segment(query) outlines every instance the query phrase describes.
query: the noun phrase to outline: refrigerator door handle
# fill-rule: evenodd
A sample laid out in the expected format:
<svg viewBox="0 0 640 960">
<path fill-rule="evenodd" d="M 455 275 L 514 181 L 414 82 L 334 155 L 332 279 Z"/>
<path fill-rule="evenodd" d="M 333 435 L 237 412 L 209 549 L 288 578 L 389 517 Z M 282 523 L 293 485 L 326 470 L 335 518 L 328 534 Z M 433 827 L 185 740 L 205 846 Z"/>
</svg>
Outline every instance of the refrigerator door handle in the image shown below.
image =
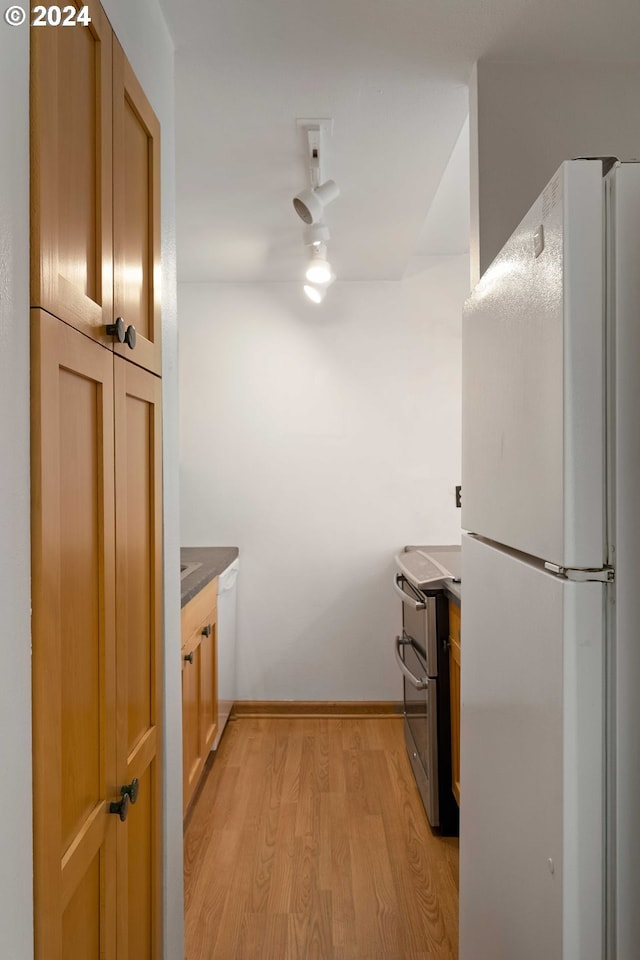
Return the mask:
<svg viewBox="0 0 640 960">
<path fill-rule="evenodd" d="M 400 647 L 412 643 L 409 639 L 404 636 L 396 636 L 395 641 L 395 656 L 399 667 L 401 671 L 411 684 L 418 690 L 425 690 L 428 685 L 428 681 L 427 677 L 421 678 L 417 678 L 406 666 L 400 652 Z"/>
</svg>

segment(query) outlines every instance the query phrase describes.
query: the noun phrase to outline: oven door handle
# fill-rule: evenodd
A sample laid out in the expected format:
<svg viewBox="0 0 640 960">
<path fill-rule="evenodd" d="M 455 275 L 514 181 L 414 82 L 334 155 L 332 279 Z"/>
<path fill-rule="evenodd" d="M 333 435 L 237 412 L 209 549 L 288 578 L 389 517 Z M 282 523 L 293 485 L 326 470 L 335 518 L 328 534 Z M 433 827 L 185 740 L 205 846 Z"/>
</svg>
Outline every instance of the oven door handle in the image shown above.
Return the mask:
<svg viewBox="0 0 640 960">
<path fill-rule="evenodd" d="M 400 647 L 404 645 L 410 644 L 410 640 L 400 636 L 396 636 L 395 641 L 395 654 L 398 665 L 402 673 L 417 690 L 425 690 L 428 685 L 428 680 L 426 677 L 419 679 L 408 669 L 400 653 Z"/>
<path fill-rule="evenodd" d="M 416 600 L 404 591 L 400 585 L 400 582 L 406 578 L 401 573 L 395 574 L 393 586 L 396 592 L 401 598 L 403 602 L 408 604 L 414 611 L 421 611 L 426 609 L 426 602 L 421 602 Z"/>
</svg>

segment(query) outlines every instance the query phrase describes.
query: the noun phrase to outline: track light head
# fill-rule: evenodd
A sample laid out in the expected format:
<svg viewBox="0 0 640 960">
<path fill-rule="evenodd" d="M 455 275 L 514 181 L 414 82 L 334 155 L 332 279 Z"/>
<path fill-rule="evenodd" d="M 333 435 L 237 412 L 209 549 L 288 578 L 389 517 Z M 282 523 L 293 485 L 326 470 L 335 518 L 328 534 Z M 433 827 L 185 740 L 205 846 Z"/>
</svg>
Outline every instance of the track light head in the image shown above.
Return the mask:
<svg viewBox="0 0 640 960">
<path fill-rule="evenodd" d="M 326 288 L 316 286 L 309 284 L 305 284 L 303 288 L 305 294 L 310 301 L 316 304 L 320 304 L 324 299 L 326 292 Z"/>
<path fill-rule="evenodd" d="M 322 219 L 324 208 L 339 196 L 339 189 L 335 181 L 329 180 L 315 188 L 304 190 L 294 197 L 293 204 L 297 214 L 307 224 L 317 224 Z"/>
<path fill-rule="evenodd" d="M 307 267 L 305 275 L 307 280 L 315 284 L 328 284 L 332 276 L 332 272 L 330 264 L 327 259 L 327 253 L 325 244 L 321 243 L 313 246 L 314 253 Z"/>
<path fill-rule="evenodd" d="M 304 243 L 308 246 L 318 246 L 322 244 L 326 244 L 330 239 L 330 232 L 327 226 L 324 223 L 320 222 L 310 226 L 305 230 L 304 237 Z"/>
</svg>

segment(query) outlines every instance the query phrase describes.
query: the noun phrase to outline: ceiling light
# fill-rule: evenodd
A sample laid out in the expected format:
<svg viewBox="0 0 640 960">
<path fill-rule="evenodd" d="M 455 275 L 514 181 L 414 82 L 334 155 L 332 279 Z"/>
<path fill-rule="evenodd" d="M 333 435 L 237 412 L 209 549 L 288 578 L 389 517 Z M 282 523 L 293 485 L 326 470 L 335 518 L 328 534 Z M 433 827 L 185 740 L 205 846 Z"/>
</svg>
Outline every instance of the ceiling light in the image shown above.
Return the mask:
<svg viewBox="0 0 640 960">
<path fill-rule="evenodd" d="M 324 299 L 326 292 L 326 288 L 320 288 L 306 283 L 303 288 L 305 294 L 309 300 L 316 304 L 320 304 Z"/>
<path fill-rule="evenodd" d="M 328 242 L 330 239 L 330 233 L 328 227 L 322 222 L 310 226 L 305 230 L 304 241 L 306 245 L 317 245 Z"/>
<path fill-rule="evenodd" d="M 339 196 L 339 189 L 334 180 L 328 180 L 315 188 L 303 190 L 293 200 L 294 208 L 302 220 L 308 224 L 316 224 L 322 219 L 324 208 Z"/>
<path fill-rule="evenodd" d="M 332 274 L 331 267 L 327 259 L 327 253 L 325 244 L 314 245 L 314 253 L 305 273 L 306 278 L 313 283 L 318 284 L 326 284 L 331 280 Z"/>
</svg>

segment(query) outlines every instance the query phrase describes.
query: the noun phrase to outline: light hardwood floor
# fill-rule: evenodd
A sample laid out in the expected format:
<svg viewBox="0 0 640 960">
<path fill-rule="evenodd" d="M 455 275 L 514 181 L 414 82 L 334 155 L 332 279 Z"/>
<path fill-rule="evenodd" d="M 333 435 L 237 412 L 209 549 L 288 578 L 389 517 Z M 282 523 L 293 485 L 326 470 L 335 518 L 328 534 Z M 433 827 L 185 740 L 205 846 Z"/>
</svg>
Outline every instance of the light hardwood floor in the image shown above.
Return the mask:
<svg viewBox="0 0 640 960">
<path fill-rule="evenodd" d="M 401 719 L 237 719 L 229 725 L 190 816 L 185 834 L 185 960 L 443 960 L 456 960 L 458 915 L 458 841 L 433 837 L 426 820 L 405 751 Z"/>
</svg>

